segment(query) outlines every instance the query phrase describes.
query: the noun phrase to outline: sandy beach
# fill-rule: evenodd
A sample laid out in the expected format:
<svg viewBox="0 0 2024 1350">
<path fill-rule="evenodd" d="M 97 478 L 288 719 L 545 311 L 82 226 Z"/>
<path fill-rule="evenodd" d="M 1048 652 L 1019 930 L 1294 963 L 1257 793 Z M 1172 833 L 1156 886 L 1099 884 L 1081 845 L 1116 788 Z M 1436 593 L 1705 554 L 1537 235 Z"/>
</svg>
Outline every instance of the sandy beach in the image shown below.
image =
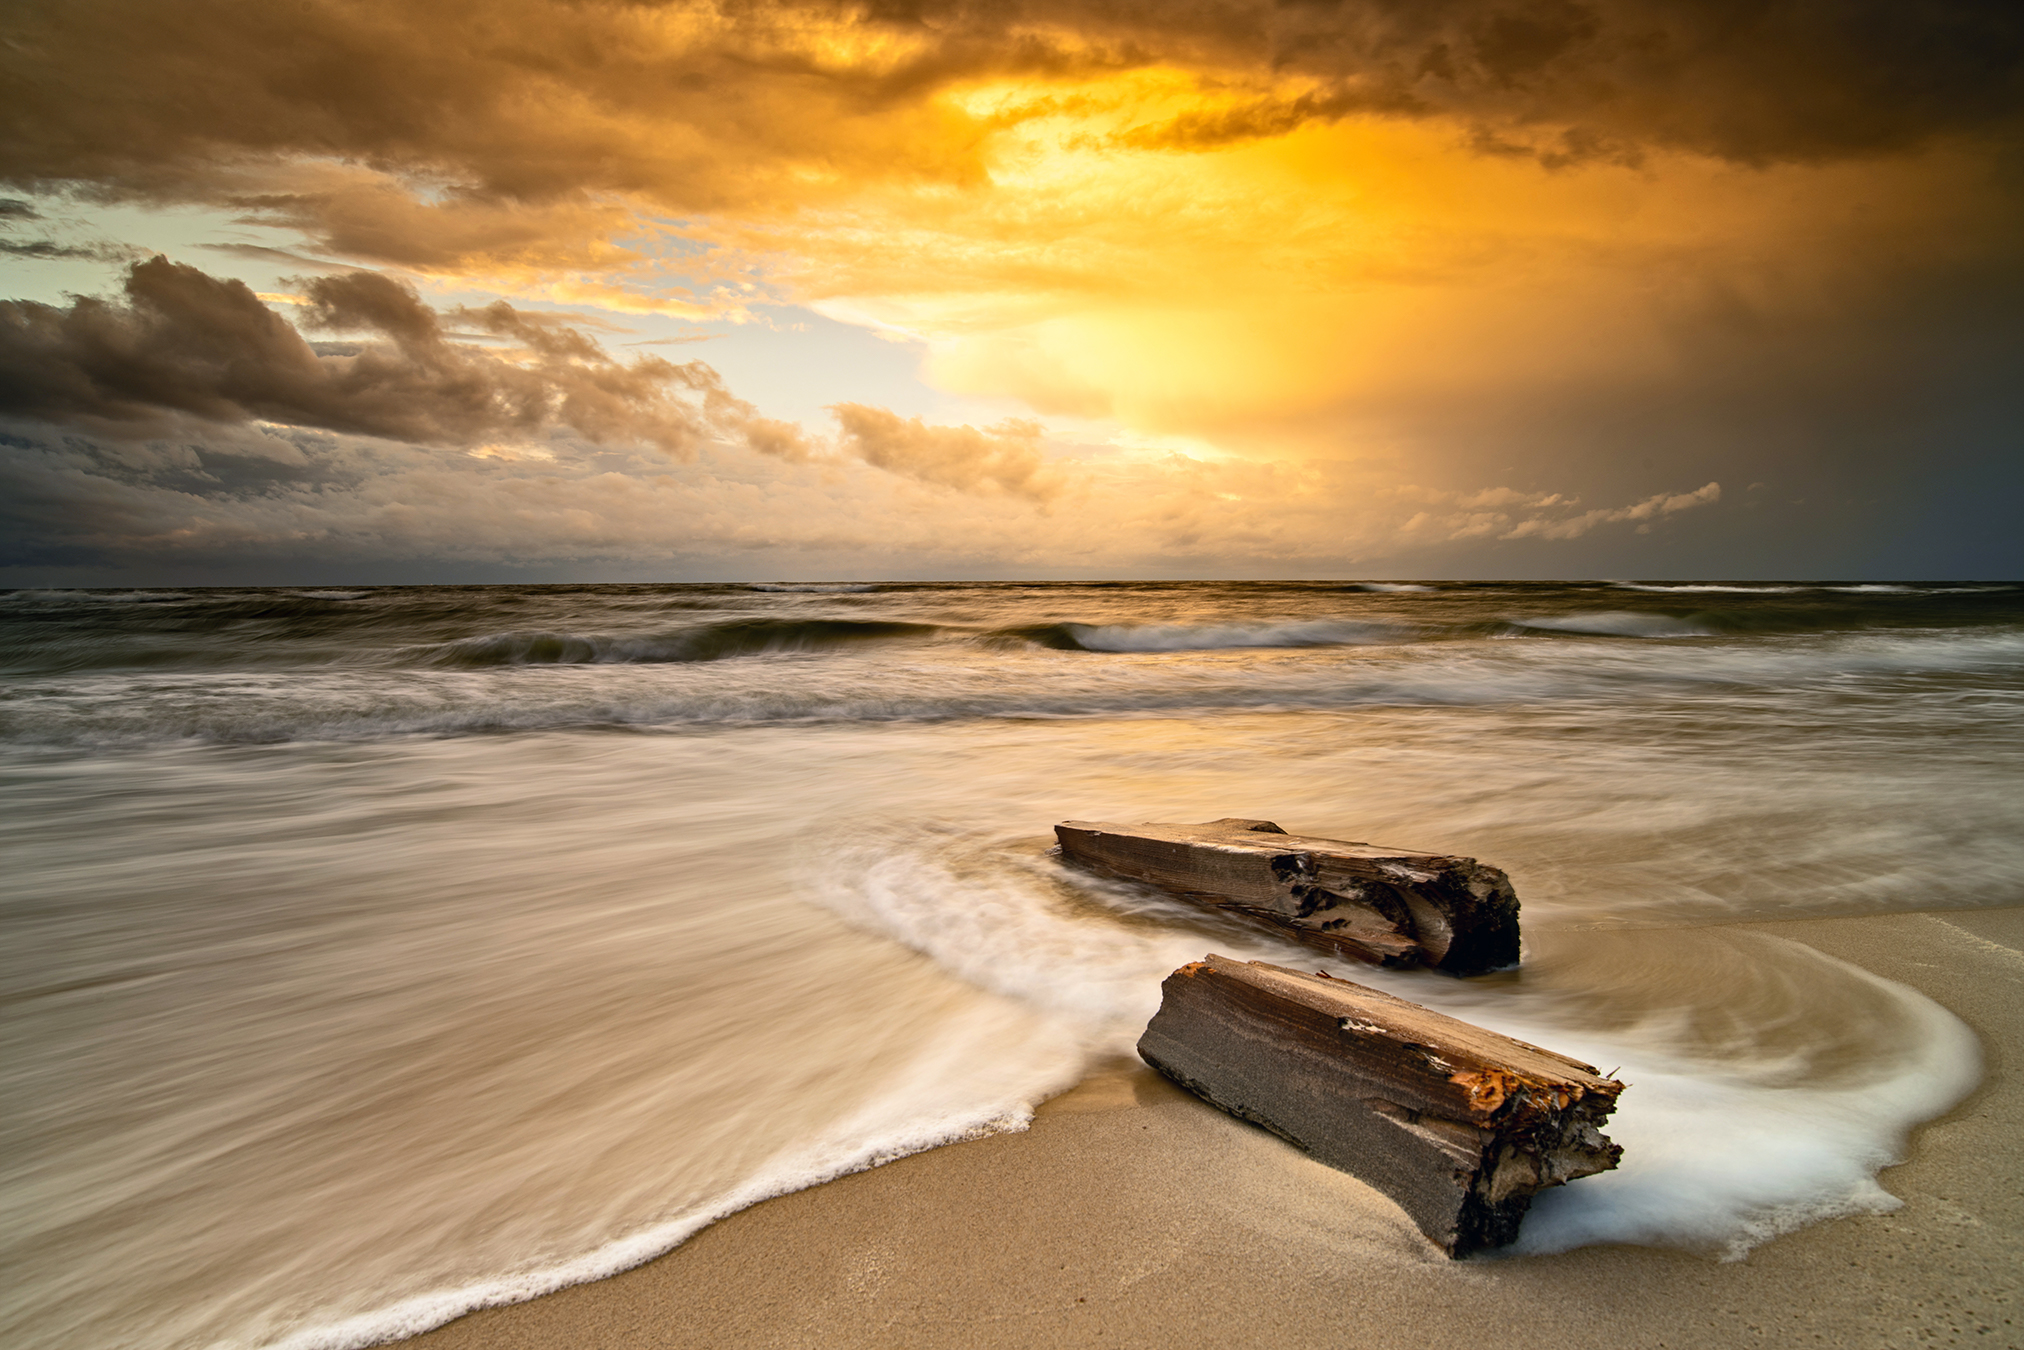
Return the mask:
<svg viewBox="0 0 2024 1350">
<path fill-rule="evenodd" d="M 1030 1129 L 933 1150 L 755 1206 L 707 1229 L 669 1255 L 617 1276 L 519 1305 L 479 1311 L 410 1342 L 418 1350 L 572 1350 L 744 1346 L 927 1347 L 1224 1345 L 1404 1347 L 1547 1346 L 2017 1346 L 2024 1343 L 2024 1180 L 2016 1122 L 2024 1108 L 2015 1069 L 2024 1031 L 2024 908 L 1751 924 L 1920 990 L 1969 1023 L 1984 1044 L 1985 1080 L 1957 1109 L 1920 1129 L 1881 1182 L 1905 1203 L 1897 1212 L 1827 1221 L 1764 1243 L 1738 1262 L 1692 1252 L 1620 1246 L 1585 1248 L 1557 1256 L 1447 1262 L 1386 1199 L 1261 1131 L 1223 1116 L 1141 1067 L 1121 1063 L 1044 1106 Z"/>
</svg>

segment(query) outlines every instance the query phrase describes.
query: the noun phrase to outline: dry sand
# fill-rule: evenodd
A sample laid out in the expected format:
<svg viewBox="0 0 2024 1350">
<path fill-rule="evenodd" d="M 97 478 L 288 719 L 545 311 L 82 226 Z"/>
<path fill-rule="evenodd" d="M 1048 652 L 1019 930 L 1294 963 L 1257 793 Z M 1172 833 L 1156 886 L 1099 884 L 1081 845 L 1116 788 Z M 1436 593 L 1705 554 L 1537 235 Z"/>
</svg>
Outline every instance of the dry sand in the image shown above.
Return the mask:
<svg viewBox="0 0 2024 1350">
<path fill-rule="evenodd" d="M 655 1350 L 660 1347 L 1018 1347 L 1039 1346 L 1502 1347 L 2024 1346 L 2024 1099 L 2016 1070 L 2024 1041 L 2024 909 L 1755 924 L 1924 991 L 1964 1019 L 1983 1040 L 1987 1077 L 1971 1098 L 1915 1135 L 1908 1160 L 1881 1178 L 1906 1204 L 1894 1214 L 1829 1221 L 1758 1247 L 1741 1263 L 1645 1247 L 1588 1248 L 1558 1256 L 1449 1263 L 1386 1200 L 1259 1130 L 1224 1117 L 1143 1068 L 1119 1067 L 1047 1105 L 1029 1131 L 947 1147 L 762 1204 L 711 1227 L 668 1255 L 632 1271 L 518 1306 L 477 1312 L 411 1342 L 413 1350 Z"/>
</svg>

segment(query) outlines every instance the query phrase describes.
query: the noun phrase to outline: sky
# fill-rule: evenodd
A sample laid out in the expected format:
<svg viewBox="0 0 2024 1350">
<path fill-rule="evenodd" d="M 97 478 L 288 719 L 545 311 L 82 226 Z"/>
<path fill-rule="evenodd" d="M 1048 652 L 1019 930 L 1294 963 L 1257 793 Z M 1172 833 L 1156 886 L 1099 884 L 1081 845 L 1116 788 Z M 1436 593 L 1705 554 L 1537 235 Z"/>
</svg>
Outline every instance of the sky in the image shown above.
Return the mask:
<svg viewBox="0 0 2024 1350">
<path fill-rule="evenodd" d="M 2024 10 L 1977 0 L 1092 0 L 662 3 L 656 0 L 12 0 L 0 28 L 0 586 L 982 578 L 2019 578 L 2024 570 Z"/>
</svg>

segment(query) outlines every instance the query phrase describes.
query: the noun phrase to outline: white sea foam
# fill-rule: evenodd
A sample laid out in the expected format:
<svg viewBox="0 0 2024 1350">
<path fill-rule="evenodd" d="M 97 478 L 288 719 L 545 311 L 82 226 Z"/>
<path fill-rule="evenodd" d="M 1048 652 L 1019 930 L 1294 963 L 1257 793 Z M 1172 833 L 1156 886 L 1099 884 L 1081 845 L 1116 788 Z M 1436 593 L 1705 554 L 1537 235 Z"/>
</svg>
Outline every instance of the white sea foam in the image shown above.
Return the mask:
<svg viewBox="0 0 2024 1350">
<path fill-rule="evenodd" d="M 1826 1219 L 1895 1210 L 1903 1204 L 1877 1181 L 1879 1169 L 1902 1160 L 1911 1127 L 1945 1113 L 1977 1085 L 1981 1075 L 1981 1051 L 1975 1035 L 1951 1013 L 1916 991 L 1806 948 L 1794 959 L 1837 966 L 1847 980 L 1869 985 L 1887 997 L 1900 1023 L 1897 1053 L 1881 1052 L 1854 1083 L 1781 1086 L 1750 1069 L 1670 1054 L 1662 1024 L 1604 1038 L 1516 1019 L 1501 1022 L 1500 1030 L 1620 1069 L 1616 1076 L 1630 1083 L 1608 1125 L 1608 1135 L 1626 1149 L 1618 1170 L 1545 1193 L 1533 1205 L 1513 1254 L 1549 1253 L 1602 1242 L 1709 1249 L 1732 1261 L 1764 1241 Z"/>
<path fill-rule="evenodd" d="M 1685 584 L 1651 584 L 1617 581 L 1609 584 L 1620 589 L 1644 592 L 1673 593 L 1789 594 L 1806 591 L 1809 587 L 1790 585 Z"/>
<path fill-rule="evenodd" d="M 876 592 L 880 587 L 875 583 L 747 583 L 744 588 L 753 592 L 770 593 L 822 594 L 846 594 Z"/>
<path fill-rule="evenodd" d="M 1494 995 L 1438 977 L 1401 977 L 1325 960 L 1261 937 L 1205 933 L 1199 926 L 1135 927 L 1067 910 L 1040 870 L 1012 867 L 985 872 L 957 861 L 962 844 L 921 839 L 909 848 L 895 837 L 845 846 L 826 871 L 823 898 L 840 914 L 923 953 L 960 979 L 1021 1000 L 1079 1027 L 1091 1049 L 1127 1053 L 1158 1003 L 1158 984 L 1170 970 L 1209 951 L 1310 967 L 1318 965 L 1606 1067 L 1631 1084 L 1607 1128 L 1626 1153 L 1619 1170 L 1550 1192 L 1538 1201 L 1514 1253 L 1548 1253 L 1606 1241 L 1712 1250 L 1732 1259 L 1778 1234 L 1838 1215 L 1893 1210 L 1900 1202 L 1877 1183 L 1878 1169 L 1900 1159 L 1908 1129 L 1947 1110 L 1980 1080 L 1979 1043 L 1956 1017 L 1917 992 L 1791 943 L 1776 944 L 1785 959 L 1880 994 L 1893 1044 L 1852 1078 L 1782 1087 L 1764 1063 L 1683 1054 L 1674 1031 L 1692 1009 L 1654 1010 L 1624 1029 L 1598 1035 L 1553 1019 L 1519 990 Z"/>
<path fill-rule="evenodd" d="M 1412 593 L 1433 592 L 1439 588 L 1426 584 L 1365 581 L 1352 583 L 1357 589 L 1374 593 Z"/>
<path fill-rule="evenodd" d="M 304 1328 L 272 1344 L 272 1350 L 358 1350 L 424 1332 L 477 1309 L 517 1303 L 624 1271 L 670 1251 L 707 1226 L 754 1204 L 945 1144 L 1028 1128 L 1036 1104 L 1074 1084 L 1086 1060 L 1072 1035 L 1012 1037 L 1004 1019 L 983 1014 L 941 1025 L 904 1073 L 872 1101 L 809 1141 L 781 1151 L 741 1184 L 707 1204 L 564 1261 L 421 1294 L 329 1324 Z"/>
<path fill-rule="evenodd" d="M 1092 1053 L 1129 1054 L 1159 1002 L 1159 982 L 1174 968 L 1201 955 L 1202 935 L 1180 929 L 1130 929 L 1069 918 L 1050 899 L 1044 873 L 1026 866 L 964 867 L 963 855 L 976 849 L 977 840 L 900 830 L 881 836 L 859 833 L 824 850 L 825 864 L 813 881 L 818 899 L 846 920 L 923 953 L 948 972 L 977 987 L 1022 1001 L 1072 1026 Z M 1284 953 L 1282 946 L 1237 941 L 1256 953 Z"/>
<path fill-rule="evenodd" d="M 1524 629 L 1604 636 L 1651 638 L 1703 637 L 1711 635 L 1710 630 L 1664 615 L 1618 611 L 1521 618 L 1510 621 L 1516 626 Z"/>
</svg>

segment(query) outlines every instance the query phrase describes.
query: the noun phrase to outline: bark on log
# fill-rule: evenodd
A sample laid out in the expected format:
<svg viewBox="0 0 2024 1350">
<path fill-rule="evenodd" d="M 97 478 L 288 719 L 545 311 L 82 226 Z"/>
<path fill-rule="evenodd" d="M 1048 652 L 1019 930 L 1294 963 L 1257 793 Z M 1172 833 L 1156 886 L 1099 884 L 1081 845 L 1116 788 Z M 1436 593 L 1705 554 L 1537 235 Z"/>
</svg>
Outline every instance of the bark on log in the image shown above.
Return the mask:
<svg viewBox="0 0 2024 1350">
<path fill-rule="evenodd" d="M 1288 834 L 1271 821 L 1227 818 L 1199 825 L 1066 821 L 1055 828 L 1064 858 L 1101 873 L 1151 884 L 1186 899 L 1224 910 L 1333 953 L 1390 967 L 1424 966 L 1464 976 L 1518 963 L 1519 956 L 1518 900 L 1505 873 L 1472 859 Z"/>
<path fill-rule="evenodd" d="M 1599 1132 L 1624 1085 L 1599 1075 L 1593 1067 L 1345 980 L 1213 955 L 1176 970 L 1163 984 L 1163 1002 L 1137 1047 L 1144 1060 L 1177 1083 L 1233 1115 L 1262 1125 L 1314 1156 L 1389 1195 L 1451 1258 L 1511 1242 L 1537 1191 L 1615 1167 L 1623 1151 Z"/>
</svg>

